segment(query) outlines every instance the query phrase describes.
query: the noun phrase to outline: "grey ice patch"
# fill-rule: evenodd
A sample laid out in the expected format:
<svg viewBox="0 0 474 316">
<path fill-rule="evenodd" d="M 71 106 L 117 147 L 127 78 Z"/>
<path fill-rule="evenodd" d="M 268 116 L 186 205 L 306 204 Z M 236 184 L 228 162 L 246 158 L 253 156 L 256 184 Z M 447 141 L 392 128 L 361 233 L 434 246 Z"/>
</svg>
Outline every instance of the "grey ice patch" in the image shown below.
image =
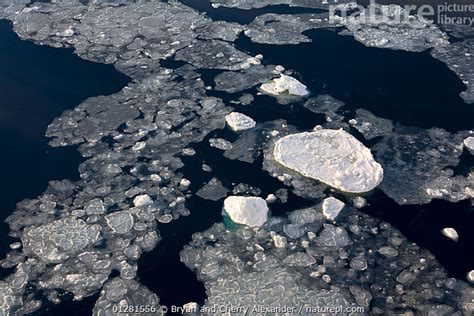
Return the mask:
<svg viewBox="0 0 474 316">
<path fill-rule="evenodd" d="M 199 38 L 211 40 L 212 39 L 217 39 L 230 42 L 234 42 L 238 37 L 239 35 L 245 28 L 244 26 L 237 23 L 233 23 L 221 21 L 216 21 L 213 23 L 209 23 L 197 29 L 196 28 L 196 32 L 199 36 Z"/>
<path fill-rule="evenodd" d="M 306 253 L 299 252 L 288 255 L 284 260 L 283 263 L 289 266 L 310 266 L 316 263 L 316 262 L 315 258 L 308 254 Z"/>
<path fill-rule="evenodd" d="M 99 215 L 105 213 L 105 207 L 102 200 L 97 198 L 92 200 L 86 205 L 85 210 L 85 212 L 89 215 Z"/>
<path fill-rule="evenodd" d="M 249 163 L 253 163 L 260 155 L 262 136 L 261 131 L 254 129 L 245 131 L 241 134 L 237 140 L 232 143 L 232 148 L 227 149 L 224 153 L 224 157 L 229 158 L 227 159 L 237 160 Z"/>
<path fill-rule="evenodd" d="M 249 68 L 241 71 L 226 71 L 221 73 L 214 78 L 215 86 L 215 90 L 220 91 L 224 91 L 230 93 L 234 93 L 246 90 L 254 87 L 260 84 L 279 76 L 279 74 L 273 70 L 272 66 L 254 65 Z"/>
<path fill-rule="evenodd" d="M 311 39 L 301 33 L 311 29 L 327 27 L 334 27 L 335 25 L 329 23 L 329 16 L 326 12 L 321 14 L 296 14 L 292 15 L 288 14 L 263 14 L 256 17 L 255 20 L 250 23 L 244 33 L 248 37 L 254 42 L 258 43 L 275 45 L 294 44 L 298 44 L 311 41 Z"/>
<path fill-rule="evenodd" d="M 470 38 L 460 42 L 455 42 L 445 46 L 436 47 L 431 53 L 432 56 L 446 64 L 461 80 L 467 89 L 460 94 L 466 103 L 474 103 L 474 39 Z"/>
<path fill-rule="evenodd" d="M 217 201 L 227 196 L 227 195 L 230 191 L 230 190 L 223 186 L 221 181 L 217 178 L 212 178 L 209 182 L 200 189 L 197 191 L 196 195 L 204 199 L 215 201 Z"/>
<path fill-rule="evenodd" d="M 331 225 L 326 224 L 317 239 L 317 243 L 325 246 L 334 247 L 343 247 L 352 244 L 352 242 L 347 232 L 344 228 L 338 227 Z"/>
<path fill-rule="evenodd" d="M 128 232 L 132 229 L 134 222 L 133 215 L 128 211 L 120 211 L 118 212 L 112 213 L 104 217 L 106 218 L 107 224 L 115 233 L 120 234 L 124 234 Z"/>
<path fill-rule="evenodd" d="M 198 68 L 211 69 L 234 70 L 239 70 L 249 68 L 245 66 L 246 61 L 252 57 L 238 50 L 232 45 L 226 42 L 215 40 L 204 41 L 200 40 L 178 51 L 175 56 L 175 60 L 186 61 Z"/>
<path fill-rule="evenodd" d="M 224 151 L 232 148 L 232 143 L 224 139 L 220 138 L 211 138 L 210 140 L 209 138 L 209 143 L 210 147 L 216 148 Z"/>
<path fill-rule="evenodd" d="M 359 108 L 356 112 L 356 116 L 354 120 L 349 120 L 349 123 L 357 130 L 368 140 L 381 136 L 389 135 L 393 130 L 394 127 L 392 122 L 390 120 L 377 117 L 370 112 Z"/>
<path fill-rule="evenodd" d="M 21 307 L 22 303 L 23 303 L 21 297 L 16 295 L 8 284 L 0 280 L 0 311 L 2 315 L 11 315 L 15 314 L 17 310 Z"/>
<path fill-rule="evenodd" d="M 462 151 L 462 144 L 465 133 L 452 134 L 442 129 L 436 128 L 425 130 L 417 128 L 407 128 L 400 125 L 393 133 L 385 137 L 372 148 L 376 153 L 376 158 L 382 165 L 384 169 L 384 179 L 380 187 L 386 194 L 400 204 L 421 204 L 428 203 L 434 198 L 458 201 L 468 198 L 470 190 L 474 189 L 471 181 L 467 177 L 453 175 L 452 169 L 459 164 Z"/>
<path fill-rule="evenodd" d="M 96 242 L 99 238 L 101 227 L 97 225 L 88 225 L 81 219 L 76 219 L 72 217 L 68 217 L 47 224 L 36 227 L 30 227 L 26 228 L 23 234 L 22 239 L 23 246 L 26 253 L 35 255 L 47 263 L 59 263 L 76 254 L 87 246 Z"/>
</svg>

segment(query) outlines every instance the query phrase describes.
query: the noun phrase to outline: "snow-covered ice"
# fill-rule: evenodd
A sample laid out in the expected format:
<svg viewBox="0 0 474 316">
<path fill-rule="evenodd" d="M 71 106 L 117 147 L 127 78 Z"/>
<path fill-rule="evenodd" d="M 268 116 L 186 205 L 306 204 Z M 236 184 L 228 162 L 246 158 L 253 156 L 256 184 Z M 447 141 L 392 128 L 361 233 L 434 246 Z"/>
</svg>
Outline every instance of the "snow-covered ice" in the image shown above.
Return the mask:
<svg viewBox="0 0 474 316">
<path fill-rule="evenodd" d="M 292 134 L 279 139 L 275 144 L 273 151 L 274 159 L 282 165 L 307 177 L 318 180 L 344 192 L 358 193 L 371 191 L 380 184 L 383 178 L 383 170 L 380 164 L 375 161 L 369 149 L 348 133 L 342 130 L 321 129 L 317 131 Z"/>
<path fill-rule="evenodd" d="M 279 95 L 284 93 L 288 93 L 290 95 L 298 96 L 302 97 L 308 95 L 309 91 L 306 86 L 296 79 L 290 76 L 283 74 L 278 78 L 274 79 L 267 83 L 265 83 L 260 86 L 260 90 L 265 93 L 272 95 Z"/>
<path fill-rule="evenodd" d="M 472 136 L 468 136 L 463 142 L 464 146 L 472 153 L 474 154 L 474 137 Z"/>
<path fill-rule="evenodd" d="M 140 207 L 152 204 L 153 202 L 150 196 L 146 194 L 142 194 L 144 195 L 140 195 L 134 198 L 134 204 L 136 207 Z"/>
<path fill-rule="evenodd" d="M 262 226 L 267 220 L 268 208 L 267 204 L 265 200 L 259 197 L 230 196 L 224 200 L 224 209 L 225 213 L 229 216 L 232 221 L 238 224 L 242 224 L 251 227 L 255 227 Z"/>
<path fill-rule="evenodd" d="M 339 214 L 341 212 L 345 205 L 345 203 L 333 197 L 329 197 L 323 200 L 322 207 L 323 215 L 328 219 L 332 221 L 334 221 Z"/>
<path fill-rule="evenodd" d="M 452 240 L 457 242 L 459 240 L 459 236 L 457 231 L 453 228 L 449 227 L 447 228 L 443 228 L 441 231 L 442 234 L 448 238 Z"/>
<path fill-rule="evenodd" d="M 238 112 L 233 112 L 228 114 L 225 118 L 228 125 L 232 130 L 237 131 L 242 131 L 256 127 L 256 123 L 253 119 L 246 115 Z"/>
</svg>

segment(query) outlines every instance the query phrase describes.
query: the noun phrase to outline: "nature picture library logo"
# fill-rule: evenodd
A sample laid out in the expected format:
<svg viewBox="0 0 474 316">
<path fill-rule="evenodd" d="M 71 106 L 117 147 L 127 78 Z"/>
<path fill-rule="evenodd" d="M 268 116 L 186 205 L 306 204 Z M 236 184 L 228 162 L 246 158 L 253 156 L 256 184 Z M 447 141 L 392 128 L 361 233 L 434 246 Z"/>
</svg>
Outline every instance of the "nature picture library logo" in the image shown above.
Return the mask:
<svg viewBox="0 0 474 316">
<path fill-rule="evenodd" d="M 447 3 L 447 2 L 442 5 L 438 5 L 437 10 L 438 8 L 437 21 L 440 24 L 461 24 L 468 25 L 472 27 L 474 24 L 474 3 L 469 4 Z"/>
<path fill-rule="evenodd" d="M 390 6 L 386 4 L 379 3 L 374 0 L 371 0 L 366 6 L 354 2 L 338 4 L 331 4 L 329 7 L 329 18 L 331 23 L 338 23 L 347 19 L 355 18 L 362 24 L 411 24 L 414 14 L 421 21 L 428 23 L 434 22 L 438 24 L 456 24 L 461 25 L 474 26 L 474 4 L 472 0 L 443 2 L 434 0 L 425 0 L 429 3 L 414 0 L 416 4 L 409 1 L 392 1 L 400 4 Z"/>
</svg>

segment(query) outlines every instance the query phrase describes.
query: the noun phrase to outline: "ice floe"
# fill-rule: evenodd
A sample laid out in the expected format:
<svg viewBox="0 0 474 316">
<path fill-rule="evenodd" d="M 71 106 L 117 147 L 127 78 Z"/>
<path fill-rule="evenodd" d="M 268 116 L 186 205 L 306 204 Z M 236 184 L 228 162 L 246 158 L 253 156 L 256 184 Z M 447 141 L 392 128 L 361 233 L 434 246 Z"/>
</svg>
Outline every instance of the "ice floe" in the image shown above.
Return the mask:
<svg viewBox="0 0 474 316">
<path fill-rule="evenodd" d="M 232 143 L 224 139 L 220 138 L 211 138 L 210 140 L 209 138 L 209 143 L 210 147 L 216 148 L 222 150 L 227 150 L 233 148 Z"/>
<path fill-rule="evenodd" d="M 290 95 L 302 97 L 309 94 L 307 87 L 296 79 L 285 74 L 281 74 L 279 78 L 274 79 L 270 82 L 264 84 L 260 86 L 260 90 L 268 94 L 277 96 L 286 93 Z"/>
<path fill-rule="evenodd" d="M 130 231 L 132 228 L 134 224 L 134 219 L 132 215 L 129 211 L 119 211 L 105 216 L 106 222 L 107 224 L 115 233 L 120 234 L 124 234 Z"/>
<path fill-rule="evenodd" d="M 442 234 L 448 238 L 452 240 L 457 242 L 459 240 L 459 236 L 457 232 L 454 228 L 449 227 L 447 228 L 443 228 L 441 231 Z"/>
<path fill-rule="evenodd" d="M 259 43 L 276 45 L 289 44 L 298 44 L 311 41 L 311 39 L 302 33 L 305 31 L 312 29 L 326 27 L 335 27 L 331 23 L 330 25 L 328 13 L 323 13 L 319 14 L 296 14 L 292 15 L 288 14 L 265 14 L 257 16 L 247 27 L 244 33 L 248 37 L 254 42 Z"/>
<path fill-rule="evenodd" d="M 441 46 L 437 47 L 431 51 L 431 55 L 435 58 L 446 64 L 461 80 L 467 89 L 460 94 L 466 103 L 474 103 L 474 58 L 473 60 L 474 52 L 474 40 L 466 34 L 466 37 L 453 42 L 446 46 Z"/>
<path fill-rule="evenodd" d="M 323 215 L 328 219 L 332 221 L 334 221 L 345 206 L 345 203 L 333 197 L 330 197 L 323 200 L 322 207 Z"/>
<path fill-rule="evenodd" d="M 383 168 L 374 160 L 370 150 L 351 135 L 342 130 L 328 130 L 322 129 L 317 131 L 301 133 L 286 136 L 278 140 L 274 145 L 273 154 L 275 160 L 290 169 L 301 173 L 303 176 L 323 182 L 341 191 L 354 193 L 367 192 L 372 190 L 379 185 L 383 178 Z"/>
<path fill-rule="evenodd" d="M 233 112 L 228 114 L 225 118 L 228 125 L 231 129 L 238 132 L 253 128 L 256 126 L 256 122 L 250 117 L 244 114 L 237 112 Z"/>
<path fill-rule="evenodd" d="M 213 201 L 217 201 L 225 197 L 226 197 L 230 190 L 223 186 L 221 181 L 220 180 L 216 178 L 212 178 L 211 180 L 200 189 L 197 191 L 196 195 L 204 199 L 213 200 Z"/>
<path fill-rule="evenodd" d="M 465 139 L 464 139 L 463 143 L 466 148 L 472 153 L 474 154 L 474 137 L 472 136 L 470 136 Z"/>
<path fill-rule="evenodd" d="M 224 91 L 230 93 L 234 93 L 246 90 L 270 80 L 276 77 L 280 77 L 279 73 L 274 71 L 273 67 L 261 65 L 254 65 L 247 69 L 244 69 L 240 71 L 225 71 L 219 74 L 214 78 L 215 86 L 214 90 L 220 91 Z"/>
<path fill-rule="evenodd" d="M 356 115 L 355 119 L 349 120 L 349 123 L 357 130 L 362 134 L 363 134 L 366 139 L 370 140 L 377 137 L 386 135 L 390 134 L 393 130 L 393 123 L 389 120 L 381 118 L 374 116 L 371 112 L 361 109 L 356 110 Z"/>
<path fill-rule="evenodd" d="M 224 200 L 224 210 L 226 215 L 228 215 L 233 222 L 251 227 L 255 227 L 262 226 L 267 220 L 268 212 L 269 210 L 266 202 L 263 198 L 255 197 L 231 196 Z"/>
</svg>

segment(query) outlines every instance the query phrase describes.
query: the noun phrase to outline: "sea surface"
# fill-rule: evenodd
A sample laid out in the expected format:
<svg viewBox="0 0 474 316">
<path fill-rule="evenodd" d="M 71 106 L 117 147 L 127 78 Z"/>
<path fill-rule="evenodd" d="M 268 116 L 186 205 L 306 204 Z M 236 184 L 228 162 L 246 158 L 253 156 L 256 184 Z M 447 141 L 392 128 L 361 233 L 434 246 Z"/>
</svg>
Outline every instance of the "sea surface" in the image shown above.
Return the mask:
<svg viewBox="0 0 474 316">
<path fill-rule="evenodd" d="M 46 188 L 48 181 L 56 179 L 78 180 L 78 166 L 82 159 L 75 147 L 53 149 L 47 145 L 48 141 L 44 136 L 47 125 L 65 110 L 73 108 L 83 100 L 92 96 L 113 94 L 126 85 L 129 79 L 115 70 L 113 66 L 94 63 L 82 60 L 69 49 L 59 49 L 41 46 L 20 40 L 12 31 L 9 23 L 0 20 L 0 146 L 2 153 L 0 160 L 3 170 L 0 180 L 0 216 L 2 221 L 14 210 L 16 202 L 37 196 Z M 365 47 L 353 39 L 328 30 L 315 30 L 306 33 L 314 42 L 280 46 L 255 44 L 242 35 L 236 43 L 236 47 L 253 55 L 264 54 L 264 63 L 281 65 L 290 70 L 317 95 L 328 94 L 345 102 L 349 111 L 364 108 L 379 116 L 404 125 L 426 128 L 440 127 L 452 132 L 473 128 L 474 107 L 464 103 L 458 94 L 465 88 L 458 77 L 445 65 L 431 57 L 428 52 L 412 53 Z M 430 250 L 453 277 L 464 279 L 467 271 L 473 269 L 474 215 L 469 201 L 457 203 L 437 201 L 421 206 L 400 206 L 378 191 L 369 198 L 370 206 L 362 210 L 392 224 L 411 240 Z M 162 240 L 155 249 L 140 258 L 138 275 L 142 283 L 159 295 L 162 304 L 179 306 L 190 301 L 203 302 L 206 296 L 204 286 L 179 260 L 179 252 L 190 240 L 193 233 L 205 230 L 222 219 L 221 212 L 222 203 L 204 200 L 195 196 L 186 202 L 192 214 L 172 223 L 158 225 Z M 192 183 L 191 190 L 195 192 L 213 177 L 218 177 L 228 187 L 241 182 L 260 188 L 263 196 L 285 186 L 261 169 L 261 159 L 252 164 L 225 159 L 219 150 L 209 147 L 208 138 L 220 137 L 233 141 L 237 136 L 225 129 L 212 132 L 202 143 L 192 144 L 198 155 L 183 159 L 185 166 L 181 171 Z M 324 122 L 324 117 L 311 112 L 299 104 L 280 106 L 272 97 L 256 96 L 253 105 L 236 108 L 261 122 L 283 118 L 302 131 Z M 298 9 L 282 6 L 246 11 L 226 8 L 214 9 L 204 0 L 186 0 L 185 3 L 207 13 L 213 19 L 248 23 L 257 15 L 270 12 L 287 13 L 315 12 L 315 10 Z M 89 315 L 98 294 L 81 302 L 70 302 L 57 306 L 46 306 L 36 314 L 53 315 Z M 312 204 L 290 193 L 287 204 L 271 209 L 275 216 Z M 442 236 L 439 231 L 445 227 L 454 227 L 462 237 L 458 243 L 453 243 Z M 3 256 L 10 242 L 7 224 L 0 225 L 0 248 Z M 466 171 L 472 164 L 472 157 L 464 155 L 459 169 Z M 228 102 L 236 97 L 230 94 L 209 92 Z M 203 79 L 209 84 L 215 73 L 210 71 L 202 71 Z M 201 171 L 202 162 L 210 165 L 214 171 L 208 173 Z"/>
<path fill-rule="evenodd" d="M 121 90 L 131 79 L 120 73 L 112 66 L 85 61 L 73 54 L 73 49 L 60 49 L 37 45 L 20 39 L 12 30 L 9 21 L 0 20 L 0 164 L 2 168 L 0 179 L 0 250 L 2 259 L 9 248 L 9 244 L 16 241 L 8 236 L 8 225 L 3 222 L 14 210 L 16 203 L 29 198 L 35 198 L 45 190 L 50 180 L 79 180 L 78 166 L 83 160 L 76 147 L 54 148 L 48 146 L 48 140 L 45 136 L 47 126 L 64 111 L 73 108 L 88 97 L 112 94 Z M 95 300 L 91 300 L 90 308 L 82 309 L 82 303 L 77 304 L 67 312 L 72 315 L 89 315 Z M 10 269 L 0 269 L 1 278 L 10 273 Z"/>
</svg>

